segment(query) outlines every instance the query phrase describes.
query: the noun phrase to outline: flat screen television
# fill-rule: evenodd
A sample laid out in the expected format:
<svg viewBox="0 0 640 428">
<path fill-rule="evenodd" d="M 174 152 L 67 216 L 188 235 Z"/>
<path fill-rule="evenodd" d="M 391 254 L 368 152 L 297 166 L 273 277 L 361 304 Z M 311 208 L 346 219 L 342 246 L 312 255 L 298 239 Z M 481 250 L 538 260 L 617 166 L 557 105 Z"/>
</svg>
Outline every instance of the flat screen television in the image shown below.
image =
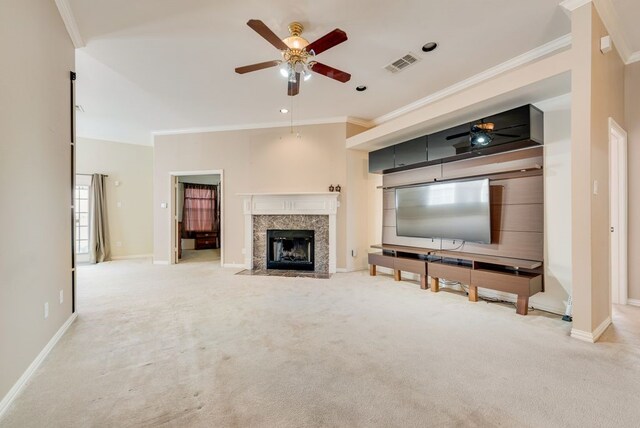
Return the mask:
<svg viewBox="0 0 640 428">
<path fill-rule="evenodd" d="M 490 199 L 489 186 L 489 179 L 438 183 L 396 189 L 396 236 L 449 239 L 489 244 L 491 240 Z"/>
</svg>

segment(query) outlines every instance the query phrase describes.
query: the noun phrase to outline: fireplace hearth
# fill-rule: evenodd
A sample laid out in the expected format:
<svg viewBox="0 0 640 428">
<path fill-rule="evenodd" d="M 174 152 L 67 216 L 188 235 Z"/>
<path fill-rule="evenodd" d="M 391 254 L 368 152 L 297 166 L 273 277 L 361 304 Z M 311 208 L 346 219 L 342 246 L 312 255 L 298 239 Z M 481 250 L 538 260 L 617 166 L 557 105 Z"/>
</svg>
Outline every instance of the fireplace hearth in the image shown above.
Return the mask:
<svg viewBox="0 0 640 428">
<path fill-rule="evenodd" d="M 267 231 L 267 269 L 314 271 L 315 267 L 314 258 L 314 230 L 277 230 L 271 229 Z"/>
</svg>

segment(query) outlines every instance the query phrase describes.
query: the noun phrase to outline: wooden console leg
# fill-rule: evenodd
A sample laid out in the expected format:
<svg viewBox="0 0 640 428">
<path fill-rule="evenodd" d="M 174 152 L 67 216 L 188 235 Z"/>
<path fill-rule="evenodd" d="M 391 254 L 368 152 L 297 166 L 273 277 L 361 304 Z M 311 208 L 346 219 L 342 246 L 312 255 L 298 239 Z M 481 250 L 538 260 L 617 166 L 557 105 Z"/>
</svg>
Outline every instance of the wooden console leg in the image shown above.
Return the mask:
<svg viewBox="0 0 640 428">
<path fill-rule="evenodd" d="M 439 292 L 439 279 L 434 277 L 432 277 L 431 280 L 431 291 L 434 292 Z"/>
<path fill-rule="evenodd" d="M 525 295 L 518 295 L 517 302 L 517 311 L 516 309 L 517 314 L 523 315 L 527 315 L 528 313 L 528 305 L 529 297 Z"/>
<path fill-rule="evenodd" d="M 427 276 L 425 275 L 420 275 L 420 288 L 424 290 L 428 289 L 427 288 Z"/>
<path fill-rule="evenodd" d="M 368 267 L 370 267 L 369 272 L 370 272 L 370 276 L 376 276 L 376 265 L 373 265 L 373 264 Z"/>
<path fill-rule="evenodd" d="M 394 270 L 394 280 L 397 281 L 401 281 L 401 271 L 399 270 Z"/>
<path fill-rule="evenodd" d="M 469 301 L 473 302 L 477 302 L 478 300 L 478 291 L 476 286 L 469 285 Z"/>
</svg>

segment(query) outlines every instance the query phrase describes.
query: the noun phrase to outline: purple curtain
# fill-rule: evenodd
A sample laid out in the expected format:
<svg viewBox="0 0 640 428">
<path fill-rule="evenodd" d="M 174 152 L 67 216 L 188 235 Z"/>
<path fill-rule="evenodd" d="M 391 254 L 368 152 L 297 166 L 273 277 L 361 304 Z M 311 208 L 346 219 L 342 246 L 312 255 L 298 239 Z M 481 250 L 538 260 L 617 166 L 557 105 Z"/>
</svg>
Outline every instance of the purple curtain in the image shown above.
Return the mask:
<svg viewBox="0 0 640 428">
<path fill-rule="evenodd" d="M 210 185 L 194 184 L 184 183 L 184 194 L 183 215 L 182 219 L 183 225 L 183 230 L 189 232 L 218 232 L 217 197 L 217 190 L 216 186 Z"/>
</svg>

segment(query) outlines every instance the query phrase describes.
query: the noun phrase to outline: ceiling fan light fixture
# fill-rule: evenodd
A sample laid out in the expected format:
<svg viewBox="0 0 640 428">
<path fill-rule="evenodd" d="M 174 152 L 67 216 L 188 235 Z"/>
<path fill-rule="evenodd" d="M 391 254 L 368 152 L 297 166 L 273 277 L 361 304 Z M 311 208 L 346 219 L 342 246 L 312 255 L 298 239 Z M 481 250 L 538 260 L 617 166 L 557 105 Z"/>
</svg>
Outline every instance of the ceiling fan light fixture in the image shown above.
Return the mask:
<svg viewBox="0 0 640 428">
<path fill-rule="evenodd" d="M 284 39 L 283 40 L 284 43 L 291 49 L 304 49 L 309 43 L 307 40 L 299 36 L 291 36 Z"/>
<path fill-rule="evenodd" d="M 289 64 L 287 63 L 283 63 L 279 69 L 280 73 L 283 77 L 288 78 L 290 74 L 289 68 Z"/>
</svg>

